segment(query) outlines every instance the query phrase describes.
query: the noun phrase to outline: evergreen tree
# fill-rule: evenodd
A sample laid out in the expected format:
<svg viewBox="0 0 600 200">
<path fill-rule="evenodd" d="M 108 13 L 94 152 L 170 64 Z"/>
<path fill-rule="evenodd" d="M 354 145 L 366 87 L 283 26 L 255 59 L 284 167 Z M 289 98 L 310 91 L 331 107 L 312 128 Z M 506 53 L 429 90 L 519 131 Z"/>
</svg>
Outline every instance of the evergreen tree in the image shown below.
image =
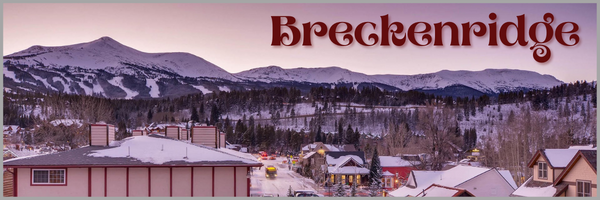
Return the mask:
<svg viewBox="0 0 600 200">
<path fill-rule="evenodd" d="M 213 104 L 211 109 L 210 120 L 210 124 L 212 125 L 216 125 L 219 121 L 220 116 L 220 112 L 217 105 L 215 104 Z"/>
<path fill-rule="evenodd" d="M 151 110 L 150 108 L 147 114 L 148 123 L 152 122 L 153 116 L 152 108 Z"/>
<path fill-rule="evenodd" d="M 352 184 L 351 188 L 351 192 L 350 196 L 352 197 L 356 197 L 357 195 L 357 188 L 356 184 L 357 186 L 356 182 Z"/>
<path fill-rule="evenodd" d="M 200 120 L 200 116 L 199 118 L 198 112 L 196 108 L 197 107 L 192 107 L 190 119 L 191 120 L 195 122 L 199 122 Z"/>
<path fill-rule="evenodd" d="M 382 171 L 378 154 L 377 148 L 375 148 L 374 151 L 373 156 L 371 160 L 370 173 L 369 173 L 371 185 L 370 192 L 370 196 L 377 196 L 379 191 L 381 187 L 381 183 Z"/>
<path fill-rule="evenodd" d="M 346 192 L 344 188 L 343 189 L 343 185 L 340 180 L 337 185 L 336 183 L 336 189 L 334 195 L 336 197 L 346 197 Z"/>
</svg>

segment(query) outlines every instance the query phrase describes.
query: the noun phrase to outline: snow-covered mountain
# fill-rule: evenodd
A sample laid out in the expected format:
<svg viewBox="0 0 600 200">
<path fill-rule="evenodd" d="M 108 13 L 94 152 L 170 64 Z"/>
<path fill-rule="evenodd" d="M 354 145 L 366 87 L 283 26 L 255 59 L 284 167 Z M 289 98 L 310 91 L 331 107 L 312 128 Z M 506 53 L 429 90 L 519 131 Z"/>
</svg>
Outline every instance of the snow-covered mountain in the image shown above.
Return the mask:
<svg viewBox="0 0 600 200">
<path fill-rule="evenodd" d="M 34 46 L 19 52 L 4 56 L 4 83 L 5 91 L 21 91 L 60 92 L 74 94 L 82 94 L 124 99 L 174 97 L 199 92 L 208 93 L 218 91 L 245 90 L 253 88 L 260 89 L 274 87 L 295 87 L 307 92 L 312 87 L 329 87 L 342 86 L 358 88 L 365 87 L 377 87 L 388 90 L 409 90 L 434 91 L 444 95 L 471 95 L 475 92 L 479 94 L 492 94 L 511 90 L 548 88 L 563 83 L 552 76 L 529 71 L 502 69 L 488 69 L 481 71 L 442 71 L 428 74 L 410 75 L 367 75 L 338 67 L 285 69 L 275 66 L 263 67 L 232 74 L 198 56 L 187 53 L 145 53 L 124 45 L 108 37 L 103 37 L 90 42 L 64 46 L 52 47 Z"/>
<path fill-rule="evenodd" d="M 5 56 L 5 60 L 10 60 L 12 64 L 19 65 L 38 66 L 42 65 L 51 68 L 61 68 L 66 66 L 75 67 L 79 67 L 87 69 L 102 69 L 117 75 L 123 74 L 136 75 L 136 68 L 141 67 L 154 70 L 158 72 L 165 71 L 161 73 L 157 73 L 145 74 L 153 78 L 159 77 L 166 72 L 175 73 L 182 76 L 217 78 L 228 80 L 238 80 L 233 76 L 221 68 L 201 58 L 189 53 L 148 53 L 142 52 L 124 45 L 107 36 L 90 42 L 65 46 L 53 47 L 33 46 L 25 50 Z"/>
<path fill-rule="evenodd" d="M 542 75 L 536 72 L 520 70 L 506 69 L 488 69 L 481 71 L 453 71 L 445 70 L 435 73 L 412 75 L 368 75 L 337 67 L 315 68 L 303 68 L 285 69 L 275 66 L 268 66 L 270 67 L 256 68 L 234 74 L 243 79 L 266 82 L 272 82 L 291 81 L 317 83 L 380 83 L 395 87 L 401 90 L 408 90 L 419 89 L 423 90 L 442 89 L 451 86 L 461 85 L 475 89 L 484 93 L 496 93 L 522 89 L 539 89 L 548 88 L 564 83 L 549 75 Z"/>
</svg>

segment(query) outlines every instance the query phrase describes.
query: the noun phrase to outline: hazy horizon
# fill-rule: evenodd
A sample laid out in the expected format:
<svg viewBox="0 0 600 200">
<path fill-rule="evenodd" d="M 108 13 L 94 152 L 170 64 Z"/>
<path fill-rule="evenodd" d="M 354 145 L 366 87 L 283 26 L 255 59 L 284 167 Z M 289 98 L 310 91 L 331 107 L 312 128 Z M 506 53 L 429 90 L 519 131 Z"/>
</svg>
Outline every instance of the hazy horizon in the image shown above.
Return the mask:
<svg viewBox="0 0 600 200">
<path fill-rule="evenodd" d="M 129 47 L 148 53 L 187 52 L 202 58 L 220 67 L 231 74 L 260 67 L 277 66 L 285 69 L 296 68 L 338 67 L 369 75 L 393 74 L 398 75 L 409 75 L 433 73 L 444 70 L 455 71 L 481 71 L 485 69 L 517 69 L 551 75 L 566 83 L 579 80 L 596 81 L 597 68 L 596 31 L 596 4 L 4 4 L 4 38 L 3 55 L 8 55 L 36 45 L 47 46 L 62 46 L 88 42 L 107 36 Z M 490 47 L 487 43 L 488 35 L 479 38 L 471 34 L 471 47 L 449 47 L 449 40 L 444 35 L 444 46 L 435 48 L 432 44 L 421 48 L 407 42 L 401 47 L 361 46 L 355 42 L 350 47 L 338 47 L 331 43 L 328 38 L 312 36 L 313 46 L 274 47 L 270 45 L 272 33 L 270 16 L 288 15 L 297 18 L 296 27 L 303 23 L 321 21 L 330 26 L 335 22 L 346 21 L 355 26 L 362 22 L 371 21 L 378 25 L 374 33 L 380 34 L 380 16 L 388 14 L 392 22 L 401 22 L 406 30 L 411 23 L 422 21 L 432 24 L 439 22 L 453 22 L 457 24 L 468 22 L 492 22 L 487 16 L 492 12 L 496 13 L 498 26 L 505 22 L 516 22 L 516 16 L 526 14 L 526 28 L 533 23 L 542 21 L 542 14 L 549 12 L 554 14 L 553 28 L 566 21 L 578 23 L 580 43 L 572 47 L 561 46 L 554 39 L 546 44 L 552 50 L 552 59 L 546 63 L 538 63 L 532 58 L 533 51 L 529 50 L 532 41 L 526 46 L 504 46 Z M 450 33 L 445 29 L 444 34 Z"/>
</svg>

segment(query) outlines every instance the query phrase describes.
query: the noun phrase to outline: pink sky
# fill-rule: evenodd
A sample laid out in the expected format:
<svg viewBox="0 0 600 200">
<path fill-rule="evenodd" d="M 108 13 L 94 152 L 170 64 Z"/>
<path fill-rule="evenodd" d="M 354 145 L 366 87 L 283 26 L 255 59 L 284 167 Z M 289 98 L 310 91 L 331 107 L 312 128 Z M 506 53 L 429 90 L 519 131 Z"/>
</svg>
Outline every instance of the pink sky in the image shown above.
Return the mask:
<svg viewBox="0 0 600 200">
<path fill-rule="evenodd" d="M 415 74 L 436 72 L 442 70 L 482 70 L 488 68 L 503 68 L 529 70 L 552 75 L 565 82 L 580 80 L 596 80 L 597 68 L 596 31 L 596 4 L 4 4 L 4 40 L 3 55 L 7 55 L 35 45 L 58 46 L 92 41 L 103 36 L 108 36 L 126 45 L 144 52 L 188 52 L 203 58 L 233 73 L 264 66 L 275 65 L 285 68 L 339 66 L 350 70 L 367 74 Z M 507 21 L 516 22 L 518 15 L 525 14 L 527 28 L 532 24 L 542 20 L 543 14 L 549 12 L 555 15 L 554 27 L 563 22 L 570 21 L 579 24 L 580 43 L 572 47 L 564 47 L 554 40 L 547 44 L 552 52 L 552 60 L 543 64 L 536 62 L 529 47 L 534 44 L 531 40 L 527 46 L 507 47 L 501 44 L 497 47 L 488 47 L 488 34 L 480 39 L 472 35 L 472 47 L 449 47 L 449 39 L 444 38 L 444 47 L 425 46 L 420 48 L 408 42 L 401 47 L 361 46 L 355 42 L 351 47 L 337 47 L 326 37 L 312 37 L 313 46 L 275 47 L 271 46 L 272 31 L 271 16 L 287 15 L 296 17 L 297 24 L 320 21 L 330 26 L 335 22 L 346 21 L 355 26 L 364 21 L 370 21 L 378 24 L 376 33 L 380 34 L 380 16 L 388 14 L 391 20 L 401 22 L 406 28 L 415 22 L 422 21 L 432 24 L 439 22 L 472 23 L 479 21 L 487 24 L 493 22 L 487 16 L 492 12 L 496 13 L 498 26 Z"/>
</svg>

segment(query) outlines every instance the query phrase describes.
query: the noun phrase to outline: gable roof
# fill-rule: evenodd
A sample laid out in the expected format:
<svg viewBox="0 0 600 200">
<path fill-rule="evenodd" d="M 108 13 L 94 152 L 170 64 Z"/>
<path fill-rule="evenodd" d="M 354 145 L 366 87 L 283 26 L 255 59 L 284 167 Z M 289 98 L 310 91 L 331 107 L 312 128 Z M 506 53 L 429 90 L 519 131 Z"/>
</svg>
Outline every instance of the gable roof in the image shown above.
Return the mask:
<svg viewBox="0 0 600 200">
<path fill-rule="evenodd" d="M 474 195 L 466 190 L 453 187 L 448 187 L 436 184 L 432 184 L 421 192 L 421 193 L 417 194 L 416 197 L 447 197 L 468 196 L 473 196 L 474 198 Z"/>
<path fill-rule="evenodd" d="M 4 167 L 20 167 L 43 166 L 49 167 L 54 166 L 77 166 L 81 167 L 90 166 L 162 166 L 166 165 L 171 166 L 220 166 L 224 165 L 247 166 L 263 166 L 260 162 L 224 152 L 220 150 L 200 145 L 193 144 L 156 135 L 148 136 L 135 136 L 111 143 L 111 146 L 88 146 L 59 153 L 43 155 L 18 159 L 12 159 L 3 162 Z"/>
<path fill-rule="evenodd" d="M 354 157 L 357 162 L 362 165 L 365 163 L 366 159 L 365 160 L 365 155 L 363 151 L 346 151 L 342 152 L 330 151 L 326 151 L 325 154 L 326 156 L 326 160 L 328 164 L 336 163 L 338 162 L 334 160 L 336 160 L 343 156 L 350 156 Z"/>
<path fill-rule="evenodd" d="M 566 185 L 562 185 L 561 187 L 555 187 L 552 183 L 546 182 L 534 181 L 532 176 L 530 178 L 512 193 L 511 196 L 528 197 L 551 197 L 555 196 L 559 194 L 566 189 Z"/>
<path fill-rule="evenodd" d="M 595 150 L 579 150 L 577 154 L 574 156 L 565 169 L 561 173 L 558 177 L 554 182 L 552 185 L 557 186 L 562 180 L 570 171 L 575 165 L 578 161 L 579 159 L 583 158 L 590 167 L 596 173 L 597 164 L 596 161 L 597 151 Z"/>
<path fill-rule="evenodd" d="M 530 161 L 528 165 L 529 168 L 532 168 L 535 164 L 537 160 L 541 155 L 546 162 L 547 162 L 550 167 L 555 168 L 565 168 L 568 164 L 569 162 L 575 155 L 579 150 L 580 149 L 540 149 L 534 155 Z"/>
<path fill-rule="evenodd" d="M 401 157 L 393 156 L 379 156 L 380 162 L 380 166 L 383 167 L 405 167 L 412 166 L 420 164 L 420 162 L 418 161 L 411 161 L 405 160 Z"/>
<path fill-rule="evenodd" d="M 459 165 L 447 170 L 441 171 L 432 171 L 412 170 L 410 176 L 409 174 L 409 179 L 413 179 L 408 182 L 405 187 L 401 187 L 394 191 L 390 192 L 390 194 L 397 197 L 411 195 L 409 196 L 414 196 L 418 194 L 431 185 L 436 184 L 449 187 L 455 187 L 469 180 L 486 172 L 492 170 L 489 168 L 478 167 L 468 166 L 463 166 Z"/>
</svg>

